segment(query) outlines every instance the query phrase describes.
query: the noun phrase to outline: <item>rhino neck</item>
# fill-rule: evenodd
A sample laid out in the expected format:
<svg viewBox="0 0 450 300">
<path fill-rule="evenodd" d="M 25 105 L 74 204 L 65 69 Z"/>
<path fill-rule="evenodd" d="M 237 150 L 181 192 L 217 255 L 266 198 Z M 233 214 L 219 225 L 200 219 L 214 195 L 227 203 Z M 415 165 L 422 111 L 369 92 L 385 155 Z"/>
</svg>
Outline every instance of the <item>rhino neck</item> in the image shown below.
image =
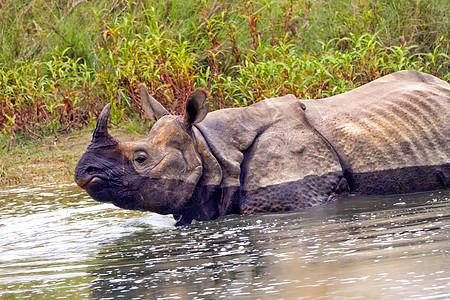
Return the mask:
<svg viewBox="0 0 450 300">
<path fill-rule="evenodd" d="M 218 161 L 211 151 L 209 146 L 201 132 L 194 126 L 193 129 L 193 133 L 195 141 L 196 148 L 199 156 L 202 161 L 203 169 L 203 173 L 197 185 L 198 186 L 219 186 L 223 180 L 223 176 L 222 169 Z"/>
<path fill-rule="evenodd" d="M 203 164 L 203 174 L 198 183 L 193 196 L 193 201 L 194 205 L 197 205 L 199 213 L 195 219 L 200 220 L 212 220 L 222 215 L 219 211 L 219 204 L 222 198 L 222 192 L 221 183 L 223 180 L 223 175 L 222 168 L 219 162 L 212 152 L 202 133 L 195 127 L 193 127 L 193 131 L 196 141 L 197 149 Z"/>
<path fill-rule="evenodd" d="M 196 126 L 193 126 L 192 136 L 198 154 L 202 162 L 203 169 L 203 173 L 197 184 L 191 197 L 187 205 L 174 216 L 177 221 L 176 225 L 182 225 L 189 224 L 194 220 L 213 220 L 228 213 L 240 213 L 239 198 L 239 186 L 223 186 L 225 180 L 230 173 L 227 168 L 223 165 L 222 155 L 217 155 L 212 149 L 218 150 L 209 143 L 203 134 Z"/>
</svg>

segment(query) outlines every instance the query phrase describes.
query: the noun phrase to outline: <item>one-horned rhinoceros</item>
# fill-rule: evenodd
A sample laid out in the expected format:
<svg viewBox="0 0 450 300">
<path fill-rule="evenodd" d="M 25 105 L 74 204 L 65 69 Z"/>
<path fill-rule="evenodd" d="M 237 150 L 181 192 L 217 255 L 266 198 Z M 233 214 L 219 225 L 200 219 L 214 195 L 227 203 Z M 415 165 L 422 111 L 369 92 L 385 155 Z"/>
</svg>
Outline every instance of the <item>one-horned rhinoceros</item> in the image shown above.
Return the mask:
<svg viewBox="0 0 450 300">
<path fill-rule="evenodd" d="M 233 213 L 247 214 L 298 210 L 330 201 L 341 193 L 348 191 L 359 194 L 386 194 L 414 192 L 444 188 L 450 186 L 450 85 L 433 76 L 413 71 L 402 71 L 384 77 L 346 93 L 321 100 L 299 100 L 291 95 L 265 100 L 244 108 L 224 109 L 208 113 L 207 94 L 201 90 L 196 91 L 187 98 L 184 117 L 171 115 L 142 86 L 140 90 L 144 111 L 158 120 L 144 140 L 131 142 L 119 142 L 108 133 L 107 126 L 110 110 L 109 104 L 101 112 L 90 144 L 76 167 L 75 180 L 94 200 L 113 203 L 119 207 L 174 215 L 178 225 L 188 224 L 193 220 L 212 220 L 223 215 Z"/>
</svg>

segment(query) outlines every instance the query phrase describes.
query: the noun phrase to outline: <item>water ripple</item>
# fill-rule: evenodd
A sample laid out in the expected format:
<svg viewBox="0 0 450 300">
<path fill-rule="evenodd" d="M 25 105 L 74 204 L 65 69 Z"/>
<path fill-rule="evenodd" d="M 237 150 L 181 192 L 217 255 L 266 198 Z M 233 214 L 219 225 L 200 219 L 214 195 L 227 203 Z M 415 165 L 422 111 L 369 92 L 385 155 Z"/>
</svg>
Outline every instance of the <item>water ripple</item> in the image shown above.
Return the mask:
<svg viewBox="0 0 450 300">
<path fill-rule="evenodd" d="M 213 222 L 199 222 L 187 227 L 175 228 L 173 218 L 149 213 L 124 211 L 108 204 L 96 203 L 74 185 L 61 186 L 47 185 L 34 187 L 12 187 L 0 189 L 0 297 L 44 299 L 57 297 L 76 299 L 140 298 L 177 299 L 242 299 L 343 298 L 347 299 L 372 298 L 382 299 L 401 298 L 441 299 L 449 297 L 450 283 L 450 192 L 446 191 L 393 197 L 351 197 L 323 206 L 296 213 L 249 216 L 229 216 Z"/>
</svg>

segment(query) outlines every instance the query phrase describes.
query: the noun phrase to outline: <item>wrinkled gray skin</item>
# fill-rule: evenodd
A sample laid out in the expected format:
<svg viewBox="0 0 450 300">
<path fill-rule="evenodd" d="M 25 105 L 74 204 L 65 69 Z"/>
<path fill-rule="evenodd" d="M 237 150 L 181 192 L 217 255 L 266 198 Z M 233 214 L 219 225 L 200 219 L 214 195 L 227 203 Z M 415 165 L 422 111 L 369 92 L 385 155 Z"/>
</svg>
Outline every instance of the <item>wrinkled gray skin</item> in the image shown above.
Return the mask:
<svg viewBox="0 0 450 300">
<path fill-rule="evenodd" d="M 211 220 L 223 215 L 233 213 L 247 214 L 298 210 L 330 201 L 340 194 L 348 191 L 359 194 L 383 194 L 406 193 L 445 188 L 450 185 L 450 85 L 433 76 L 413 71 L 402 71 L 381 78 L 347 93 L 321 100 L 299 100 L 291 95 L 264 100 L 245 108 L 225 109 L 208 113 L 207 94 L 199 89 L 188 98 L 184 118 L 171 115 L 141 87 L 141 96 L 146 114 L 157 120 L 146 139 L 136 142 L 120 143 L 107 133 L 109 105 L 102 111 L 91 143 L 76 167 L 75 178 L 78 185 L 83 188 L 97 201 L 110 202 L 120 207 L 174 215 L 178 225 L 188 224 L 193 220 Z"/>
</svg>

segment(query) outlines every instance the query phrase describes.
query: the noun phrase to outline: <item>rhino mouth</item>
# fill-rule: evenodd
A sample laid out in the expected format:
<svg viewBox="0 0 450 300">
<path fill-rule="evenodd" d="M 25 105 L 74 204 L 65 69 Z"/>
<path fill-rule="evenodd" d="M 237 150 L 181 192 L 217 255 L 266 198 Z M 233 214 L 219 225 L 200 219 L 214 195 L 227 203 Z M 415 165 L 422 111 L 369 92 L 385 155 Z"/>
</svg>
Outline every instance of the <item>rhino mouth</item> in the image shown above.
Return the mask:
<svg viewBox="0 0 450 300">
<path fill-rule="evenodd" d="M 86 183 L 84 183 L 82 187 L 86 187 L 87 185 L 91 185 L 97 183 L 95 182 L 103 181 L 103 179 L 97 176 L 95 176 L 91 177 L 90 179 L 88 179 Z"/>
<path fill-rule="evenodd" d="M 105 179 L 100 176 L 96 175 L 86 178 L 80 179 L 77 183 L 78 186 L 84 189 L 86 189 L 101 183 L 105 181 Z"/>
</svg>

